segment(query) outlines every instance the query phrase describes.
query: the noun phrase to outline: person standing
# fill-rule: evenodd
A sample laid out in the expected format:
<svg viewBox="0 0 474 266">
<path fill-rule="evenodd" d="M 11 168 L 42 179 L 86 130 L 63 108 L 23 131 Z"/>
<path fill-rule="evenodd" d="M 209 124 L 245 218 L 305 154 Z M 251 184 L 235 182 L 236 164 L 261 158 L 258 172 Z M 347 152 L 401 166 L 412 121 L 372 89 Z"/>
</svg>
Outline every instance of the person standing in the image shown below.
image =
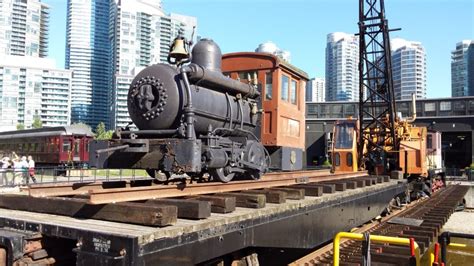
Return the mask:
<svg viewBox="0 0 474 266">
<path fill-rule="evenodd" d="M 28 156 L 28 172 L 29 178 L 31 178 L 34 183 L 37 183 L 35 176 L 35 162 L 32 157 L 33 156 Z"/>
<path fill-rule="evenodd" d="M 20 167 L 23 179 L 25 184 L 28 185 L 29 181 L 28 172 L 28 166 L 27 157 L 22 155 L 20 163 Z"/>
</svg>

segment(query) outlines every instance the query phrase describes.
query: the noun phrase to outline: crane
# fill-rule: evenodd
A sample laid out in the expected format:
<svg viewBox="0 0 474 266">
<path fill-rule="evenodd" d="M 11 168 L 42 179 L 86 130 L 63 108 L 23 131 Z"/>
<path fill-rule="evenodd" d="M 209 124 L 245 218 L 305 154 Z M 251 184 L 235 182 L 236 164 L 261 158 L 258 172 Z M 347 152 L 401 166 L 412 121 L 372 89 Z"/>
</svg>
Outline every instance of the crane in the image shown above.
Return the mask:
<svg viewBox="0 0 474 266">
<path fill-rule="evenodd" d="M 385 17 L 385 11 L 384 0 L 359 0 L 359 87 L 359 106 L 358 119 L 339 120 L 335 122 L 332 156 L 332 171 L 337 172 L 367 170 L 372 174 L 389 174 L 393 171 L 401 171 L 407 176 L 415 177 L 427 176 L 426 157 L 426 139 L 427 129 L 423 127 L 417 127 L 412 124 L 416 118 L 416 111 L 415 94 L 412 99 L 412 118 L 404 119 L 397 116 L 394 93 L 392 74 L 391 52 L 388 22 Z"/>
</svg>

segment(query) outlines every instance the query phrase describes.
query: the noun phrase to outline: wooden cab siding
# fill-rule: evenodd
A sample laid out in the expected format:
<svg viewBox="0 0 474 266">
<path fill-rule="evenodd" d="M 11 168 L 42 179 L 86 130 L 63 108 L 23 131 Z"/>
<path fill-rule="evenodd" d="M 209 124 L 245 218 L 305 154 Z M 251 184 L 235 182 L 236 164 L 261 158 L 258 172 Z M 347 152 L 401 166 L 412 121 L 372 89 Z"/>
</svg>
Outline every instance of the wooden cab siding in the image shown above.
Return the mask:
<svg viewBox="0 0 474 266">
<path fill-rule="evenodd" d="M 222 71 L 227 75 L 234 79 L 239 79 L 244 82 L 248 81 L 244 73 L 256 73 L 261 94 L 261 104 L 263 111 L 261 125 L 261 141 L 266 146 L 276 146 L 296 148 L 301 149 L 305 149 L 305 89 L 308 78 L 306 73 L 277 57 L 271 54 L 250 52 L 244 52 L 240 53 L 232 53 L 223 55 L 222 62 Z M 282 95 L 282 85 L 284 79 L 286 85 L 285 95 Z M 296 93 L 292 93 L 294 87 Z M 253 78 L 251 74 L 249 78 Z"/>
</svg>

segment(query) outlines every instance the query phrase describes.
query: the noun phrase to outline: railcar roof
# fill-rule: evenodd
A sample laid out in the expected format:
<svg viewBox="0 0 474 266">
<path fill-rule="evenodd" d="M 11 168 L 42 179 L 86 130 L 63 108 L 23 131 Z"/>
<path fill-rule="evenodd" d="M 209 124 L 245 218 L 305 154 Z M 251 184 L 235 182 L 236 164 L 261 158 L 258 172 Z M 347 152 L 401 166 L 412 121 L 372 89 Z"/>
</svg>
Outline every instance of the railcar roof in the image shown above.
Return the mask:
<svg viewBox="0 0 474 266">
<path fill-rule="evenodd" d="M 0 139 L 20 138 L 37 137 L 55 136 L 62 135 L 79 135 L 84 136 L 93 137 L 93 133 L 87 126 L 77 125 L 70 125 L 72 126 L 50 127 L 46 127 L 37 129 L 33 129 L 10 131 L 0 132 Z"/>
</svg>

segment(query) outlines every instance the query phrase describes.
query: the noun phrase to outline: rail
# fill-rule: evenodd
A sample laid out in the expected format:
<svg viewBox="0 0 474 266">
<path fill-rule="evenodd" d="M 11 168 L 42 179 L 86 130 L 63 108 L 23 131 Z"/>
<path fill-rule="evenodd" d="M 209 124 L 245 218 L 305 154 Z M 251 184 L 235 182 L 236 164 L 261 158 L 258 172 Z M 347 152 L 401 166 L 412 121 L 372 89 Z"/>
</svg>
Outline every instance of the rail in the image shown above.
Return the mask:
<svg viewBox="0 0 474 266">
<path fill-rule="evenodd" d="M 142 179 L 149 179 L 149 177 L 145 170 L 133 169 L 99 169 L 77 168 L 39 167 L 34 169 L 33 179 L 30 175 L 30 171 L 28 168 L 20 169 L 13 169 L 9 168 L 5 169 L 0 169 L 0 188 L 16 187 L 21 186 L 28 186 L 34 184 L 47 184 L 70 183 L 86 183 L 104 181 L 116 181 Z"/>
<path fill-rule="evenodd" d="M 415 262 L 417 266 L 420 265 L 420 249 L 417 243 L 411 238 L 392 237 L 388 236 L 374 235 L 368 235 L 369 241 L 373 241 L 375 243 L 379 243 L 383 244 L 387 243 L 390 244 L 399 245 L 410 246 L 411 250 L 411 256 L 415 258 Z M 333 241 L 333 251 L 334 249 L 333 264 L 335 266 L 339 266 L 340 262 L 339 263 L 340 241 L 341 239 L 345 238 L 360 241 L 366 241 L 366 238 L 364 234 L 357 233 L 339 232 L 335 237 Z M 366 264 L 370 266 L 370 263 Z"/>
</svg>

